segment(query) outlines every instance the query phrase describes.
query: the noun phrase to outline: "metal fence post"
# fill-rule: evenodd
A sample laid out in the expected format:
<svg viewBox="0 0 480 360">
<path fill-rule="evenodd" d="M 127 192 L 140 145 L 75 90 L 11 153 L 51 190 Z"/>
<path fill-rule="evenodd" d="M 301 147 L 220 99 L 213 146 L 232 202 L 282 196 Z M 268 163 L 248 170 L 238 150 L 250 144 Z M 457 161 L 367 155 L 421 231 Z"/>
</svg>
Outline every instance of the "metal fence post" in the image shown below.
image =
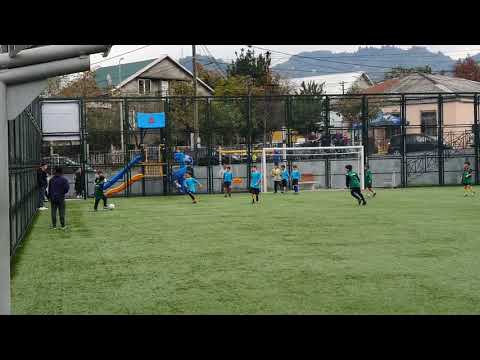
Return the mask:
<svg viewBox="0 0 480 360">
<path fill-rule="evenodd" d="M 252 158 L 252 123 L 251 118 L 252 104 L 251 99 L 252 99 L 251 95 L 249 95 L 247 101 L 247 188 L 248 190 L 251 178 L 250 172 L 251 174 Z"/>
<path fill-rule="evenodd" d="M 329 145 L 331 145 L 330 122 L 330 100 L 328 96 L 325 96 L 324 103 L 324 109 L 325 113 L 324 122 L 324 134 L 325 138 L 329 141 Z M 329 157 L 327 155 L 325 162 L 325 186 L 327 189 L 331 188 L 331 180 L 330 182 L 331 177 L 330 175 L 331 169 Z"/>
<path fill-rule="evenodd" d="M 126 137 L 126 141 L 124 153 L 124 158 L 123 167 L 124 167 L 128 164 L 129 160 L 129 155 L 128 146 L 130 142 L 130 134 L 129 119 L 128 102 L 127 98 L 123 98 L 123 110 L 124 114 L 123 118 L 124 122 L 124 135 L 128 135 Z M 129 197 L 130 193 L 130 188 L 128 185 L 125 190 L 124 195 L 125 197 Z"/>
<path fill-rule="evenodd" d="M 86 171 L 86 166 L 88 161 L 86 151 L 87 138 L 86 129 L 86 121 L 85 117 L 86 109 L 86 103 L 83 98 L 80 101 L 80 137 L 81 165 L 81 180 L 83 184 L 83 199 L 85 200 L 87 199 L 88 183 L 88 175 Z"/>
<path fill-rule="evenodd" d="M 364 148 L 364 160 L 365 164 L 361 164 L 364 166 L 367 162 L 368 163 L 369 154 L 368 131 L 368 108 L 367 99 L 365 95 L 363 95 L 362 98 L 362 111 L 361 115 L 362 127 L 362 144 Z"/>
<path fill-rule="evenodd" d="M 438 132 L 437 137 L 438 145 L 438 169 L 439 185 L 444 185 L 444 160 L 443 137 L 443 97 L 440 93 L 438 96 L 438 119 L 437 128 Z"/>
<path fill-rule="evenodd" d="M 474 139 L 475 161 L 475 184 L 479 184 L 480 180 L 479 167 L 479 160 L 480 140 L 479 117 L 479 95 L 475 93 L 474 98 Z"/>
<path fill-rule="evenodd" d="M 208 160 L 207 167 L 207 181 L 208 193 L 210 194 L 214 193 L 213 169 L 212 161 L 213 153 L 213 130 L 214 128 L 211 123 L 211 105 L 210 98 L 206 98 L 206 107 L 205 122 L 206 130 L 207 152 L 207 156 Z"/>
<path fill-rule="evenodd" d="M 406 129 L 407 124 L 406 115 L 406 102 L 405 95 L 401 94 L 401 99 L 400 113 L 401 119 L 401 175 L 401 187 L 405 188 L 408 187 L 407 161 L 406 148 L 406 135 L 407 127 Z"/>
<path fill-rule="evenodd" d="M 0 229 L 2 229 L 0 232 L 0 315 L 6 315 L 10 313 L 10 249 L 11 245 L 10 240 L 10 216 L 9 181 L 8 146 L 8 129 L 7 106 L 7 88 L 5 84 L 0 81 L 0 172 Z"/>
</svg>

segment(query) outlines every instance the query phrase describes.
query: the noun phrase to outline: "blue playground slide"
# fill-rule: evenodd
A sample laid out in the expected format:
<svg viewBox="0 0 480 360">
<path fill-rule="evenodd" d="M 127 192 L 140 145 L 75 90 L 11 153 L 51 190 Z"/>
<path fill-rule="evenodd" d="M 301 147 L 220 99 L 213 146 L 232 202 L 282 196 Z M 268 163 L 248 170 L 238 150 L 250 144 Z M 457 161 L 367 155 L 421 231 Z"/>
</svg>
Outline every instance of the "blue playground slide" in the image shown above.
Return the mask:
<svg viewBox="0 0 480 360">
<path fill-rule="evenodd" d="M 179 191 L 183 193 L 187 190 L 186 189 L 184 185 L 184 176 L 187 170 L 187 164 L 192 164 L 193 162 L 192 158 L 182 152 L 176 152 L 174 155 L 174 161 L 180 164 L 180 168 L 172 173 L 172 181 L 176 183 L 177 181 L 180 186 Z"/>
<path fill-rule="evenodd" d="M 143 155 L 138 155 L 130 161 L 122 170 L 109 180 L 103 185 L 103 189 L 104 191 L 113 186 L 116 182 L 122 178 L 123 178 L 124 174 L 136 164 L 142 161 L 143 157 Z"/>
</svg>

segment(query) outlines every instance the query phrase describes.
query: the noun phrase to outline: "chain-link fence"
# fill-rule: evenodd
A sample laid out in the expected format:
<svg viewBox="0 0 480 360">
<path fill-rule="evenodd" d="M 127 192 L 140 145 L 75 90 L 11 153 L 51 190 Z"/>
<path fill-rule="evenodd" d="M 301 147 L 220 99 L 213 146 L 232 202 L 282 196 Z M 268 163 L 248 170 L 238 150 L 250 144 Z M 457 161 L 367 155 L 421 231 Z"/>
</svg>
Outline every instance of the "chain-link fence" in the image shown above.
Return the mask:
<svg viewBox="0 0 480 360">
<path fill-rule="evenodd" d="M 192 172 L 204 186 L 201 191 L 208 193 L 222 192 L 222 165 L 230 165 L 234 178 L 233 191 L 247 191 L 251 164 L 260 164 L 262 148 L 279 147 L 345 146 L 364 145 L 365 159 L 373 174 L 375 187 L 399 187 L 459 184 L 465 160 L 470 162 L 478 184 L 478 158 L 480 141 L 478 131 L 479 95 L 471 93 L 443 94 L 353 95 L 214 97 L 143 97 L 82 99 L 82 140 L 77 144 L 68 144 L 62 156 L 70 157 L 75 167 L 85 170 L 85 195 L 92 195 L 94 188 L 94 172 L 101 169 L 108 178 L 123 168 L 134 155 L 143 152 L 144 160 L 129 170 L 122 181 L 129 181 L 135 174 L 143 174 L 142 180 L 130 184 L 120 196 L 168 195 L 177 191 L 172 182 L 172 173 L 180 166 L 173 161 L 174 152 L 180 150 L 193 157 Z M 338 187 L 343 178 L 344 170 L 333 156 L 316 157 L 316 172 L 308 175 L 322 178 L 320 187 L 331 188 Z M 139 112 L 147 113 L 162 112 L 166 113 L 166 128 L 146 130 L 137 128 L 135 115 Z M 194 100 L 198 105 L 199 144 L 194 148 Z"/>
</svg>

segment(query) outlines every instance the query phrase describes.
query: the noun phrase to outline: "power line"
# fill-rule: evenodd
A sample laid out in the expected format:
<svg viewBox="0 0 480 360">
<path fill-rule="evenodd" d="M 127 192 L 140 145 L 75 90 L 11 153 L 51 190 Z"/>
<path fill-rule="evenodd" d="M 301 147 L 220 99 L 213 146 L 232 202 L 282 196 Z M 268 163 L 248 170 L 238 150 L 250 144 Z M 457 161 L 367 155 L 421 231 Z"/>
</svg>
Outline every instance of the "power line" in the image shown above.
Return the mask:
<svg viewBox="0 0 480 360">
<path fill-rule="evenodd" d="M 266 51 L 271 52 L 275 52 L 291 56 L 302 58 L 315 60 L 327 62 L 334 63 L 349 65 L 368 67 L 376 68 L 391 69 L 391 67 L 372 65 L 353 63 L 337 61 L 333 60 L 326 60 L 319 58 L 300 55 L 287 53 L 275 50 L 268 49 L 255 46 L 252 45 L 252 47 Z"/>
<path fill-rule="evenodd" d="M 114 56 L 108 58 L 91 64 L 92 65 L 94 65 L 105 62 L 118 57 L 135 52 L 143 49 L 147 47 L 151 46 L 153 45 L 146 45 L 141 47 L 124 53 Z"/>
<path fill-rule="evenodd" d="M 327 59 L 347 58 L 347 59 L 360 57 L 379 57 L 387 55 L 392 56 L 403 56 L 424 58 L 427 57 L 436 57 L 444 55 L 448 53 L 456 53 L 472 51 L 480 51 L 480 48 L 476 49 L 470 49 L 450 51 L 441 52 L 441 54 L 432 53 L 432 55 L 407 54 L 406 53 L 412 49 L 403 50 L 405 49 L 397 48 L 394 53 L 390 53 L 386 52 L 380 48 L 372 48 L 382 51 L 382 54 L 378 55 L 374 54 L 368 54 L 360 55 L 352 53 L 351 55 L 340 55 L 324 56 L 316 57 L 316 59 L 322 59 L 329 60 Z M 275 51 L 289 56 L 294 56 L 296 55 Z M 251 46 L 255 48 L 262 49 L 262 48 L 253 45 Z M 276 50 L 271 50 L 265 49 L 268 51 L 274 51 Z M 450 60 L 455 61 L 454 58 Z M 400 53 L 402 50 L 404 53 Z"/>
<path fill-rule="evenodd" d="M 208 45 L 201 45 L 205 50 L 206 52 L 213 61 L 219 71 L 219 72 L 222 76 L 222 77 L 226 78 L 226 75 L 220 65 L 210 51 L 207 46 Z"/>
</svg>

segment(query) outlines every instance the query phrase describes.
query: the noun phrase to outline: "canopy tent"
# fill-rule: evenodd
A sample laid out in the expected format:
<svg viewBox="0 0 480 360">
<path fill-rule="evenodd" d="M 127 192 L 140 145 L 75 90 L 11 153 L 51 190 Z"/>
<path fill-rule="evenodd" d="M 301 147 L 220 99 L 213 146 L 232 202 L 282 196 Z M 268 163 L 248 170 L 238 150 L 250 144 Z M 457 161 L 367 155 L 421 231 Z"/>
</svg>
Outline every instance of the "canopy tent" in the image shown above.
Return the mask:
<svg viewBox="0 0 480 360">
<path fill-rule="evenodd" d="M 399 117 L 389 114 L 385 114 L 381 112 L 380 111 L 374 118 L 370 120 L 369 125 L 371 127 L 375 127 L 396 126 L 400 126 L 401 124 L 401 120 Z M 361 121 L 359 121 L 352 124 L 353 130 L 362 129 L 362 125 Z"/>
</svg>

